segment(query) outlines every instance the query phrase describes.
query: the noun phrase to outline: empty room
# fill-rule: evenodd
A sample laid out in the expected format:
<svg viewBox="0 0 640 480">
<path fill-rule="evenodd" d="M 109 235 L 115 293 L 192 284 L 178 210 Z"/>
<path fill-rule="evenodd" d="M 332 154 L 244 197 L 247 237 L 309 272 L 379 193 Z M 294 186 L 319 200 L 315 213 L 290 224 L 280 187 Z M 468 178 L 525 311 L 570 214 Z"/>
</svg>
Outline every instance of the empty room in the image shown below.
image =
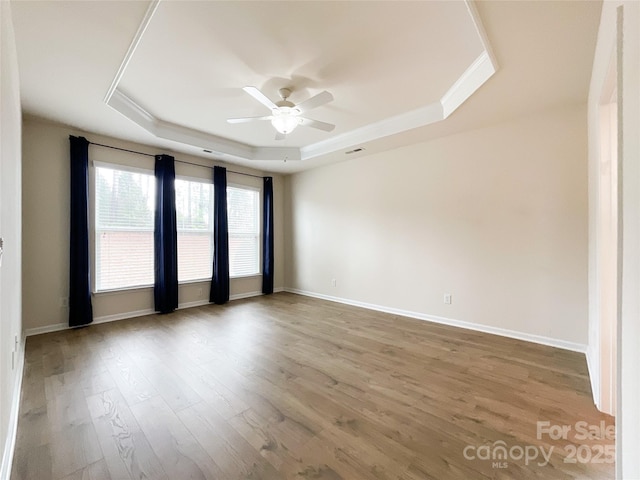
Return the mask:
<svg viewBox="0 0 640 480">
<path fill-rule="evenodd" d="M 640 480 L 640 2 L 636 0 L 264 1 L 95 0 L 0 0 L 0 480 L 328 480 L 611 479 Z"/>
</svg>

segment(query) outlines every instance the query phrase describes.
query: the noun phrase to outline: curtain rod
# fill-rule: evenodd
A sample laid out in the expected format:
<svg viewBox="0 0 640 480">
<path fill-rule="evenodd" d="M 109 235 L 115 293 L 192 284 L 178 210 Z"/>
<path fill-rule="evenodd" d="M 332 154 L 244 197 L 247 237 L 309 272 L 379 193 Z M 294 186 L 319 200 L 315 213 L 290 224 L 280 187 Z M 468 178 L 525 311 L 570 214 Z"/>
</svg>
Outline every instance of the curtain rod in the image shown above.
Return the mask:
<svg viewBox="0 0 640 480">
<path fill-rule="evenodd" d="M 93 142 L 89 141 L 89 144 L 93 145 L 112 149 L 126 152 L 155 158 L 155 155 L 122 148 Z M 266 178 L 263 176 L 255 175 L 246 173 L 229 170 L 227 168 L 227 172 L 256 178 Z M 175 160 L 175 162 L 197 166 L 205 168 L 213 169 L 213 167 L 195 163 L 179 160 Z"/>
</svg>

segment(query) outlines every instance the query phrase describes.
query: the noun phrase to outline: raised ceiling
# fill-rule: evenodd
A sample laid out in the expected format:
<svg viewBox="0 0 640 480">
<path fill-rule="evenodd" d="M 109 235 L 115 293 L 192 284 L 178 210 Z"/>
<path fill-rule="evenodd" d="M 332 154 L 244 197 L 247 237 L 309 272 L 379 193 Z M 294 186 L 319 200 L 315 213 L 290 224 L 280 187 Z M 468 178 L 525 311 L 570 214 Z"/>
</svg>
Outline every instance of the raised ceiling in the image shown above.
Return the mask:
<svg viewBox="0 0 640 480">
<path fill-rule="evenodd" d="M 556 92 L 535 78 L 510 87 L 509 94 L 526 96 L 538 82 L 551 102 L 567 103 L 572 95 L 585 101 L 590 66 L 599 10 L 598 2 L 469 2 L 465 1 L 355 2 L 191 2 L 165 1 L 12 2 L 24 111 L 89 131 L 272 171 L 295 171 L 344 158 L 345 151 L 361 146 L 372 152 L 422 138 L 430 131 L 445 131 L 434 125 L 464 107 L 499 79 L 504 68 L 515 78 L 513 62 L 519 48 L 525 73 L 532 68 L 545 78 L 551 75 Z M 241 89 L 254 84 L 275 102 L 281 87 L 292 87 L 291 101 L 298 103 L 326 89 L 334 95 L 334 101 L 309 112 L 307 116 L 337 125 L 330 133 L 300 126 L 284 140 L 276 140 L 270 122 L 228 125 L 226 118 L 266 115 L 270 112 Z M 561 66 L 574 74 L 550 72 L 540 68 L 570 55 L 572 62 Z M 545 98 L 536 104 L 543 108 L 548 102 Z M 536 52 L 536 45 L 552 49 Z M 495 104 L 498 112 L 510 110 Z"/>
</svg>

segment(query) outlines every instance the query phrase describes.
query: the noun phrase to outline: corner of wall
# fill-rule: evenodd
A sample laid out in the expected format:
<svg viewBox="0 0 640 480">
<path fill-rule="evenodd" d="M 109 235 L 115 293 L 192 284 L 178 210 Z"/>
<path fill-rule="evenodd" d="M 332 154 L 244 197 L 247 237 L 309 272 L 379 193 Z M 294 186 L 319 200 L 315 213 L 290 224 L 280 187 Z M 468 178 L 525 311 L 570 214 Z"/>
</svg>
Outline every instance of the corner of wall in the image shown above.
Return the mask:
<svg viewBox="0 0 640 480">
<path fill-rule="evenodd" d="M 10 2 L 1 1 L 0 6 L 0 69 L 2 73 L 0 84 L 1 123 L 0 136 L 0 235 L 4 242 L 4 251 L 0 268 L 0 436 L 1 454 L 0 479 L 9 478 L 16 432 L 24 354 L 24 342 L 22 338 L 21 285 L 22 230 L 21 209 L 22 123 L 17 57 Z"/>
<path fill-rule="evenodd" d="M 292 249 L 293 230 L 292 207 L 292 200 L 291 187 L 292 175 L 285 175 L 283 178 L 283 222 L 284 250 L 284 289 L 293 287 L 292 282 L 293 250 Z"/>
</svg>

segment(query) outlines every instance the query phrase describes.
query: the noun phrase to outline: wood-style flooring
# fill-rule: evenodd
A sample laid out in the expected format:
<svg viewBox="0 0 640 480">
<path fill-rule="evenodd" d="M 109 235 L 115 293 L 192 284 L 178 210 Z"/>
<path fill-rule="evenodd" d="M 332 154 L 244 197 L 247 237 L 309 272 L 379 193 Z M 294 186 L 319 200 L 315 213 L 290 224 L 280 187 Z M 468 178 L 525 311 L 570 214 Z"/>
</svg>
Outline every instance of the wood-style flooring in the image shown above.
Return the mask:
<svg viewBox="0 0 640 480">
<path fill-rule="evenodd" d="M 613 420 L 593 407 L 584 355 L 496 336 L 386 314 L 286 293 L 183 310 L 167 315 L 153 315 L 28 338 L 12 480 L 196 479 L 405 480 L 438 479 L 604 479 L 613 477 L 612 439 L 581 439 L 579 426 L 613 425 Z M 537 421 L 571 428 L 566 437 L 555 440 L 537 432 Z M 552 453 L 547 464 L 540 450 Z"/>
</svg>

